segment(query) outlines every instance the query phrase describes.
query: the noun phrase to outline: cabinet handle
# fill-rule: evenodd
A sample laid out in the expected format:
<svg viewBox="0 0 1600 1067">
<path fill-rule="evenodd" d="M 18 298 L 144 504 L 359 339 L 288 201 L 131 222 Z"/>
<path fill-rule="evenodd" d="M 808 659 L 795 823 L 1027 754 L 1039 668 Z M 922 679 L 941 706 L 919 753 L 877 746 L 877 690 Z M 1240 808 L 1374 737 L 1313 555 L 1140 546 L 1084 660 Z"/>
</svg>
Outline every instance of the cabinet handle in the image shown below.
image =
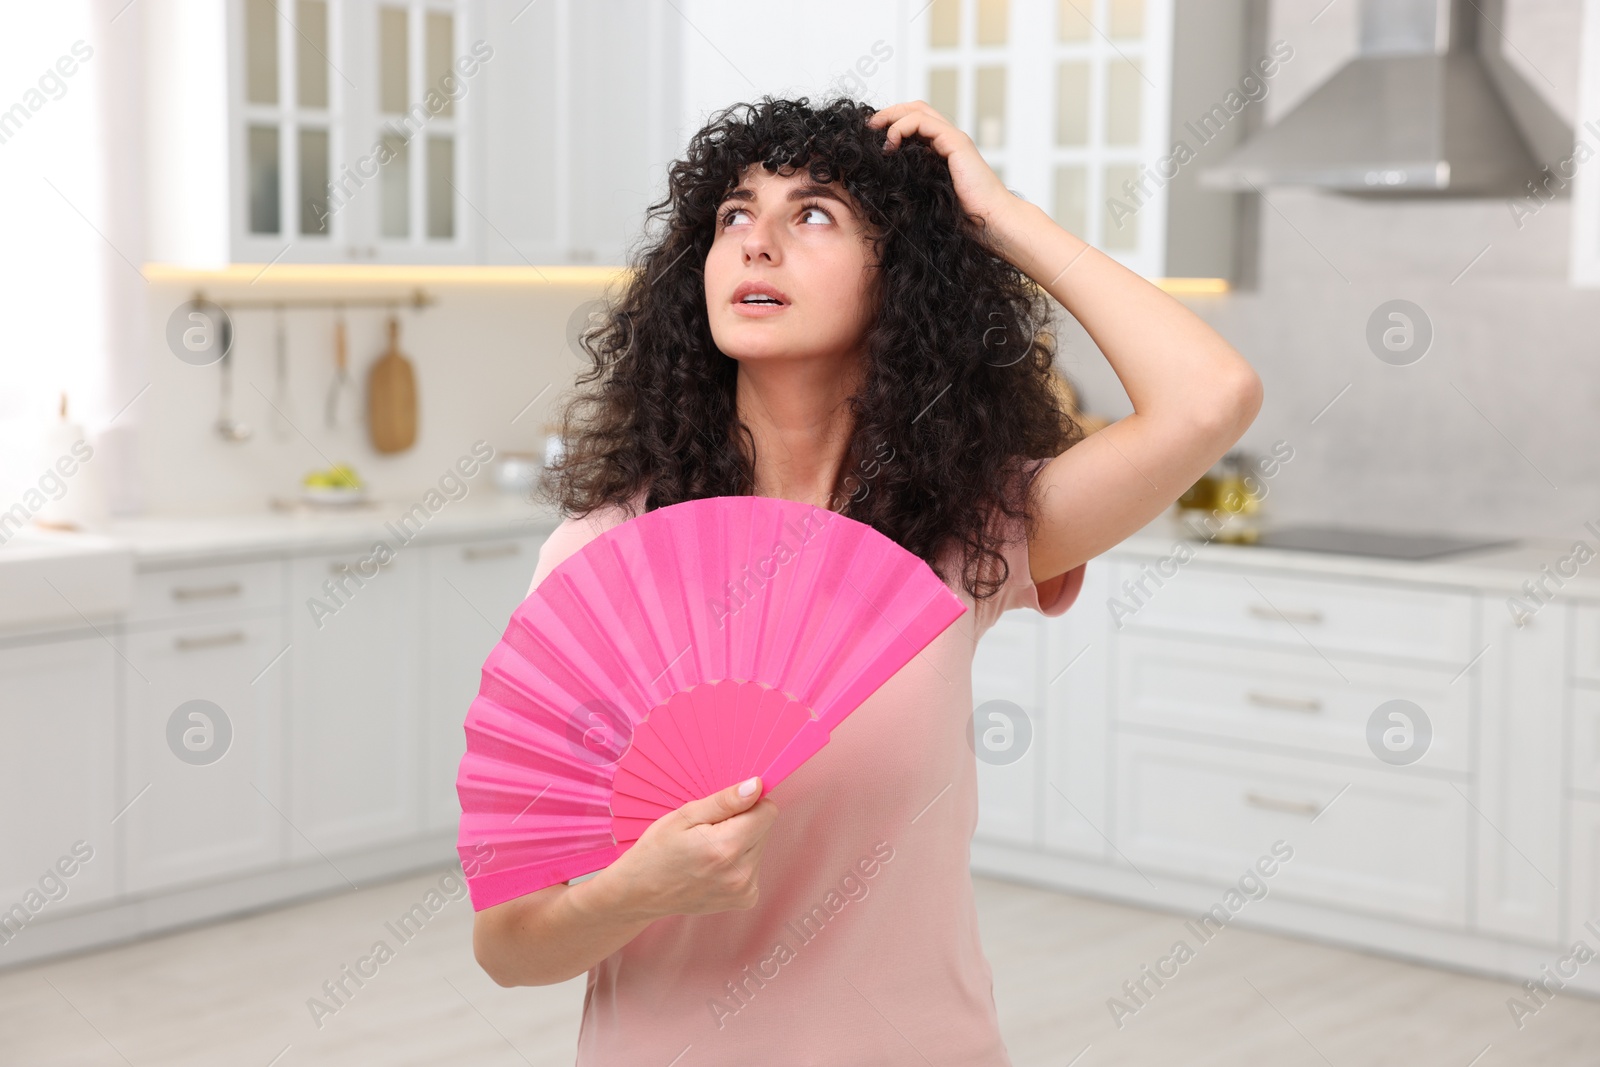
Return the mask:
<svg viewBox="0 0 1600 1067">
<path fill-rule="evenodd" d="M 1323 621 L 1323 613 L 1318 610 L 1286 611 L 1280 612 L 1269 607 L 1252 603 L 1247 606 L 1247 611 L 1254 617 L 1272 621 L 1295 621 L 1311 623 L 1319 623 Z"/>
<path fill-rule="evenodd" d="M 228 632 L 198 637 L 177 637 L 174 642 L 174 646 L 177 651 L 190 651 L 244 643 L 247 635 L 240 629 Z"/>
<path fill-rule="evenodd" d="M 359 578 L 368 578 L 372 576 L 363 571 L 355 564 L 343 562 L 337 562 L 329 565 L 329 573 L 333 575 L 340 575 L 348 572 Z M 380 569 L 390 566 L 395 558 L 392 554 L 389 559 L 380 561 L 374 557 L 367 557 Z"/>
<path fill-rule="evenodd" d="M 1284 799 L 1251 791 L 1244 794 L 1244 801 L 1251 806 L 1273 811 L 1310 816 L 1314 817 L 1321 812 L 1321 806 L 1315 802 Z"/>
<path fill-rule="evenodd" d="M 471 562 L 516 556 L 520 554 L 521 546 L 514 542 L 491 546 L 470 546 L 463 549 L 462 555 L 465 560 Z"/>
<path fill-rule="evenodd" d="M 211 586 L 197 587 L 174 587 L 171 591 L 171 595 L 174 600 L 181 601 L 222 598 L 238 596 L 242 593 L 242 585 L 238 582 L 229 582 Z"/>
<path fill-rule="evenodd" d="M 1246 694 L 1248 702 L 1255 705 L 1277 709 L 1315 713 L 1322 711 L 1322 703 L 1319 699 L 1287 697 L 1252 690 Z"/>
</svg>

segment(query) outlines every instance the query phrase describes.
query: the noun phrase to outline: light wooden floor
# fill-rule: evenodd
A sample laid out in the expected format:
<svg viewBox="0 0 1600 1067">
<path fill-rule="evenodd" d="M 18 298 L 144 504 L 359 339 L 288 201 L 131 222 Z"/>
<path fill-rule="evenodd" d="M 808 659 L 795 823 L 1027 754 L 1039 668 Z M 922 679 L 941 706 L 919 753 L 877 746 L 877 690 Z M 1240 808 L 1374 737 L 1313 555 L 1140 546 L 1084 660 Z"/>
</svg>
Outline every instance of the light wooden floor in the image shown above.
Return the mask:
<svg viewBox="0 0 1600 1067">
<path fill-rule="evenodd" d="M 260 1065 L 551 1065 L 572 1063 L 584 985 L 582 977 L 557 987 L 500 989 L 478 970 L 470 949 L 471 909 L 466 899 L 449 904 L 319 1028 L 305 1005 L 325 981 L 369 951 L 375 939 L 397 940 L 383 925 L 421 899 L 439 875 L 429 874 L 94 953 L 0 973 L 0 1065 Z M 1592 1067 L 1600 1063 L 1600 1001 L 1562 994 L 1518 1031 L 1505 1004 L 1515 987 L 1230 927 L 1205 946 L 1119 1031 L 1106 1007 L 1107 998 L 1183 936 L 1181 918 L 979 878 L 977 888 L 985 949 L 994 967 L 996 1000 L 1016 1067 L 1263 1064 L 1272 1067 L 1469 1067 Z"/>
</svg>

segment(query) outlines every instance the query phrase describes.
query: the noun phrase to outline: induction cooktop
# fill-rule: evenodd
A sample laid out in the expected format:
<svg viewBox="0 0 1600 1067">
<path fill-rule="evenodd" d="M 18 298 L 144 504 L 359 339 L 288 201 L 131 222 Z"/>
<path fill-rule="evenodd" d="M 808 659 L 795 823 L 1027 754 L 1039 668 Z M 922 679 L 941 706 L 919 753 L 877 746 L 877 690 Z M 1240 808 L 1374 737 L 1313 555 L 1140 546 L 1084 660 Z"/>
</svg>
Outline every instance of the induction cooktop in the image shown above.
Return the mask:
<svg viewBox="0 0 1600 1067">
<path fill-rule="evenodd" d="M 1294 525 L 1281 528 L 1262 530 L 1254 544 L 1259 547 L 1265 547 L 1348 554 L 1406 560 L 1427 560 L 1454 554 L 1508 546 L 1518 543 L 1514 540 L 1486 540 L 1434 534 L 1418 534 L 1326 525 Z"/>
</svg>

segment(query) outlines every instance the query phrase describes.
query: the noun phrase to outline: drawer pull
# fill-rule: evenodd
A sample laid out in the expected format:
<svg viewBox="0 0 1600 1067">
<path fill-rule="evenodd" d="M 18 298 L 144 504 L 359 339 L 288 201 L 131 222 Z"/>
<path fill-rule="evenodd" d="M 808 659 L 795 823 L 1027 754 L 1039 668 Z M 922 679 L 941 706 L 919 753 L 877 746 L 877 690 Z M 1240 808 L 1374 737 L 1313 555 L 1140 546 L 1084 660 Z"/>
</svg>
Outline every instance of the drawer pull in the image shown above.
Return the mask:
<svg viewBox="0 0 1600 1067">
<path fill-rule="evenodd" d="M 471 562 L 500 558 L 514 557 L 520 554 L 521 546 L 514 542 L 490 546 L 470 546 L 463 549 L 462 555 L 465 560 Z"/>
<path fill-rule="evenodd" d="M 244 643 L 247 635 L 242 631 L 236 630 L 227 632 L 199 637 L 177 637 L 173 643 L 177 651 L 189 651 L 226 646 Z"/>
<path fill-rule="evenodd" d="M 1318 610 L 1286 611 L 1282 612 L 1267 606 L 1252 603 L 1247 606 L 1248 612 L 1254 617 L 1272 621 L 1281 621 L 1315 623 L 1321 623 L 1324 617 L 1322 612 Z"/>
<path fill-rule="evenodd" d="M 1282 710 L 1288 710 L 1314 713 L 1322 711 L 1322 703 L 1319 699 L 1287 697 L 1252 690 L 1247 693 L 1247 700 L 1254 705 Z"/>
<path fill-rule="evenodd" d="M 180 601 L 234 597 L 242 594 L 242 585 L 238 582 L 229 582 L 212 586 L 194 587 L 174 587 L 171 591 L 171 595 L 174 600 Z"/>
<path fill-rule="evenodd" d="M 1285 799 L 1254 792 L 1245 792 L 1244 801 L 1254 807 L 1279 812 L 1304 815 L 1314 817 L 1321 812 L 1321 806 L 1315 802 Z"/>
<path fill-rule="evenodd" d="M 361 568 L 359 564 L 369 562 L 375 565 L 379 569 L 390 566 L 396 558 L 392 555 L 387 559 L 382 561 L 373 556 L 355 563 L 337 562 L 329 565 L 329 573 L 336 576 L 348 573 L 358 578 L 371 578 L 376 572 L 369 573 Z"/>
</svg>

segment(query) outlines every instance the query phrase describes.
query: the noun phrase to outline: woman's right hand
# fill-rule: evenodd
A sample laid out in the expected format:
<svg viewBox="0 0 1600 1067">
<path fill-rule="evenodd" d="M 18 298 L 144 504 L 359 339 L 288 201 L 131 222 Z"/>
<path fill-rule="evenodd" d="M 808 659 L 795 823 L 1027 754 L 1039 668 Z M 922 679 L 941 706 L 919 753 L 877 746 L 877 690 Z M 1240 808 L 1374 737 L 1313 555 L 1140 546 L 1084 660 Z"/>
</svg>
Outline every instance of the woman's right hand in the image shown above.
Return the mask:
<svg viewBox="0 0 1600 1067">
<path fill-rule="evenodd" d="M 758 899 L 757 875 L 768 833 L 778 814 L 777 804 L 763 795 L 759 778 L 752 778 L 681 806 L 653 822 L 632 846 L 593 880 L 607 879 L 619 912 L 634 918 L 653 919 L 675 914 L 702 914 L 753 907 Z M 749 796 L 739 796 L 740 785 L 754 784 Z"/>
</svg>

